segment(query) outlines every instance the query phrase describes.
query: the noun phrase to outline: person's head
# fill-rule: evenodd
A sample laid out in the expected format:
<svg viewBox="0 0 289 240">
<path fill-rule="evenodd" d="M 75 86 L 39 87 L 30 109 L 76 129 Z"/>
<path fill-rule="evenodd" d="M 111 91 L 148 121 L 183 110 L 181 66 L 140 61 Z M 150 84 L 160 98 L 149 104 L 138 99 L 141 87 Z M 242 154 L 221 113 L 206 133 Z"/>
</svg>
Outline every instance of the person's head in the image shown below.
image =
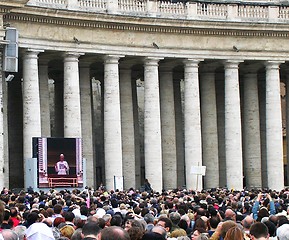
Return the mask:
<svg viewBox="0 0 289 240">
<path fill-rule="evenodd" d="M 159 218 L 159 219 L 156 225 L 163 227 L 167 232 L 170 232 L 172 228 L 172 223 L 170 219 L 166 217 L 163 217 Z"/>
<path fill-rule="evenodd" d="M 172 232 L 170 236 L 170 237 L 175 238 L 182 236 L 186 236 L 187 234 L 185 230 L 180 228 L 178 229 L 176 229 L 173 231 Z"/>
<path fill-rule="evenodd" d="M 277 236 L 279 240 L 289 240 L 289 224 L 283 224 L 283 225 L 277 228 L 276 235 Z"/>
<path fill-rule="evenodd" d="M 18 236 L 16 232 L 10 229 L 3 229 L 1 233 L 2 233 L 3 238 L 6 240 L 18 240 Z"/>
<path fill-rule="evenodd" d="M 156 232 L 147 232 L 143 235 L 142 240 L 165 240 L 166 238 L 162 235 Z"/>
<path fill-rule="evenodd" d="M 61 214 L 62 210 L 62 205 L 60 204 L 55 204 L 53 208 L 54 209 L 54 213 L 57 214 Z"/>
<path fill-rule="evenodd" d="M 70 239 L 73 234 L 75 230 L 72 226 L 68 225 L 66 225 L 61 228 L 60 229 L 61 236 L 66 237 Z"/>
<path fill-rule="evenodd" d="M 151 230 L 151 232 L 157 233 L 161 235 L 165 238 L 167 237 L 167 233 L 166 229 L 161 226 L 154 226 Z"/>
<path fill-rule="evenodd" d="M 126 232 L 123 228 L 116 226 L 112 226 L 110 227 L 109 227 L 102 229 L 98 235 L 98 240 L 130 240 L 130 237 L 127 231 Z"/>
<path fill-rule="evenodd" d="M 67 211 L 63 212 L 63 215 L 65 219 L 65 221 L 73 222 L 73 221 L 75 217 L 74 213 L 70 211 Z"/>
<path fill-rule="evenodd" d="M 250 233 L 251 239 L 255 240 L 260 239 L 269 239 L 269 235 L 267 226 L 264 223 L 258 222 L 254 223 L 250 228 Z"/>
<path fill-rule="evenodd" d="M 61 160 L 59 161 L 64 161 L 64 154 L 60 154 L 59 159 Z"/>
<path fill-rule="evenodd" d="M 177 212 L 172 212 L 169 214 L 169 218 L 174 225 L 178 225 L 179 222 L 181 218 L 180 214 Z"/>
<path fill-rule="evenodd" d="M 236 221 L 236 213 L 231 209 L 226 209 L 225 214 L 225 218 L 231 220 Z"/>
<path fill-rule="evenodd" d="M 19 238 L 19 240 L 24 240 L 25 238 L 25 232 L 27 228 L 25 226 L 19 225 L 17 226 L 13 229 L 18 236 Z"/>
<path fill-rule="evenodd" d="M 212 229 L 216 229 L 218 225 L 220 222 L 220 218 L 217 216 L 213 216 L 209 218 L 209 224 L 211 228 Z"/>
<path fill-rule="evenodd" d="M 101 229 L 98 225 L 97 222 L 91 221 L 86 223 L 85 223 L 83 227 L 82 228 L 82 233 L 84 237 L 91 236 L 96 237 L 98 233 L 99 233 Z"/>
<path fill-rule="evenodd" d="M 224 239 L 225 237 L 225 236 L 228 230 L 233 227 L 237 226 L 236 222 L 235 222 L 231 220 L 227 220 L 229 221 L 222 222 L 221 233 L 221 235 Z"/>
<path fill-rule="evenodd" d="M 242 230 L 237 226 L 230 228 L 227 232 L 225 236 L 224 240 L 243 240 L 244 238 L 244 236 Z"/>
<path fill-rule="evenodd" d="M 242 226 L 247 230 L 249 230 L 251 226 L 254 222 L 254 219 L 250 216 L 249 215 L 245 217 L 241 222 Z"/>
<path fill-rule="evenodd" d="M 191 236 L 191 240 L 196 240 L 200 238 L 201 234 L 205 233 L 205 230 L 203 229 L 196 229 L 191 233 L 190 238 Z"/>
</svg>

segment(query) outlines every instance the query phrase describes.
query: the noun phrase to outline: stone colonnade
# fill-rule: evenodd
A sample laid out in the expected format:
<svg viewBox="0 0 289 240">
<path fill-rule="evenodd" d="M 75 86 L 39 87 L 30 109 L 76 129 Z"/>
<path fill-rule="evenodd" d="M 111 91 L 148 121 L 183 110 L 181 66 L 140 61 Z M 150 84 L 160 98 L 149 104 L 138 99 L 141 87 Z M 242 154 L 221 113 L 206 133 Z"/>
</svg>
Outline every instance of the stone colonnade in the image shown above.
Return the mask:
<svg viewBox="0 0 289 240">
<path fill-rule="evenodd" d="M 144 178 L 148 178 L 155 190 L 169 189 L 184 185 L 191 189 L 223 187 L 242 189 L 244 184 L 248 187 L 267 187 L 279 190 L 284 186 L 282 144 L 282 125 L 280 91 L 280 62 L 268 61 L 263 65 L 235 60 L 220 60 L 212 64 L 203 59 L 188 58 L 172 64 L 161 58 L 149 57 L 141 59 L 144 84 L 144 161 L 145 175 L 141 177 L 141 165 L 136 112 L 135 84 L 132 75 L 135 63 L 127 63 L 124 56 L 106 54 L 103 58 L 102 100 L 103 104 L 104 176 L 103 180 L 108 189 L 114 189 L 114 176 L 124 178 L 124 188 L 139 187 Z M 95 185 L 96 170 L 94 143 L 92 102 L 91 75 L 89 75 L 89 65 L 82 53 L 65 53 L 63 57 L 63 137 L 82 137 L 84 141 L 84 155 L 87 159 L 87 169 L 88 185 Z M 43 117 L 50 118 L 49 114 L 44 114 L 43 109 L 49 86 L 38 81 L 48 81 L 47 61 L 42 61 L 45 55 L 38 50 L 28 50 L 23 53 L 23 139 L 24 159 L 31 157 L 31 138 L 35 136 L 51 135 L 43 125 L 50 124 L 49 120 L 43 122 Z M 258 72 L 261 68 L 267 77 L 263 82 L 266 92 L 261 95 L 258 86 L 260 79 Z M 206 177 L 192 174 L 192 168 L 206 166 Z M 265 137 L 263 141 L 260 127 L 261 117 L 265 123 Z M 259 109 L 262 103 L 265 107 L 265 115 Z M 176 69 L 181 69 L 180 77 L 176 77 Z M 55 118 L 57 118 L 57 102 L 55 102 Z M 262 141 L 266 143 L 266 149 L 262 151 Z M 180 86 L 180 79 L 183 79 L 183 92 Z M 267 172 L 267 176 L 261 176 L 263 171 Z M 59 90 L 55 84 L 55 92 Z M 267 182 L 267 186 L 261 183 Z"/>
</svg>

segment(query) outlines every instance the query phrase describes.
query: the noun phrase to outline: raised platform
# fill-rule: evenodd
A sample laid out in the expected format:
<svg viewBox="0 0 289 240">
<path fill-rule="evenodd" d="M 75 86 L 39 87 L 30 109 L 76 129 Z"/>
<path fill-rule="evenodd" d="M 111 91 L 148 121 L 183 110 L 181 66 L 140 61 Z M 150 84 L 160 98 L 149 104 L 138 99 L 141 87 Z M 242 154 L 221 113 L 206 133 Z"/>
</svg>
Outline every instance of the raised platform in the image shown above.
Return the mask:
<svg viewBox="0 0 289 240">
<path fill-rule="evenodd" d="M 78 180 L 76 175 L 71 175 L 65 176 L 67 175 L 49 175 L 48 180 L 48 186 L 51 187 L 59 187 L 63 186 L 72 187 L 78 187 Z"/>
</svg>

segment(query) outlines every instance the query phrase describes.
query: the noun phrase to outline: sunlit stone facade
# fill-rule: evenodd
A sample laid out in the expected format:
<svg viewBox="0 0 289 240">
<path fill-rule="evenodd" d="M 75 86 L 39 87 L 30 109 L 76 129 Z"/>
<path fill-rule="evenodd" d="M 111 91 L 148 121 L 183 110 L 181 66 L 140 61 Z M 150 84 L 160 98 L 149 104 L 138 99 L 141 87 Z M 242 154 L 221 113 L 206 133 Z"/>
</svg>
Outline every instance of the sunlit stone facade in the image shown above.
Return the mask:
<svg viewBox="0 0 289 240">
<path fill-rule="evenodd" d="M 19 51 L 17 72 L 1 71 L 0 83 L 1 108 L 0 133 L 0 184 L 12 188 L 20 188 L 25 186 L 24 166 L 27 159 L 32 157 L 32 137 L 79 137 L 83 139 L 83 156 L 86 160 L 87 185 L 95 187 L 103 182 L 109 190 L 114 188 L 114 176 L 123 177 L 123 188 L 139 188 L 147 177 L 155 190 L 170 189 L 181 187 L 192 189 L 223 187 L 237 189 L 257 187 L 267 187 L 279 190 L 287 183 L 284 165 L 283 152 L 286 147 L 286 116 L 281 104 L 280 83 L 287 85 L 289 64 L 289 7 L 276 1 L 223 1 L 212 3 L 204 1 L 170 2 L 151 0 L 9 0 L 1 1 L 0 42 L 4 60 L 5 36 L 7 27 L 16 28 L 19 34 L 18 45 Z M 205 176 L 195 173 L 203 166 L 207 167 Z M 14 75 L 13 81 L 4 81 L 10 73 Z"/>
</svg>

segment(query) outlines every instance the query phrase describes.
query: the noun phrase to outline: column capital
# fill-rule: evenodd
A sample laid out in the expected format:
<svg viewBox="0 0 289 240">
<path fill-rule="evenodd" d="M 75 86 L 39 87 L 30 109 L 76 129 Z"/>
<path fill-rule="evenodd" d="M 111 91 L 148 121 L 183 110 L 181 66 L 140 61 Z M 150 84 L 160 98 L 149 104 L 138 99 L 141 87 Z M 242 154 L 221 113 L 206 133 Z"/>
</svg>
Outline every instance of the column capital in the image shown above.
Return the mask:
<svg viewBox="0 0 289 240">
<path fill-rule="evenodd" d="M 163 59 L 164 58 L 158 57 L 145 57 L 143 60 L 145 65 L 148 66 L 158 66 L 159 61 Z"/>
<path fill-rule="evenodd" d="M 38 59 L 38 54 L 42 52 L 44 52 L 44 50 L 37 49 L 33 49 L 29 48 L 27 49 L 23 49 L 22 54 L 23 52 L 23 56 L 26 60 L 27 58 L 34 59 Z"/>
<path fill-rule="evenodd" d="M 264 64 L 267 70 L 270 69 L 279 69 L 280 65 L 281 64 L 285 62 L 283 61 L 274 61 L 268 60 L 270 61 L 266 61 Z"/>
<path fill-rule="evenodd" d="M 202 59 L 192 59 L 191 58 L 183 60 L 183 63 L 186 65 L 184 66 L 190 67 L 188 66 L 193 67 L 199 68 L 197 67 L 199 67 L 199 63 L 204 60 Z"/>
<path fill-rule="evenodd" d="M 237 69 L 239 68 L 239 64 L 244 61 L 242 60 L 224 60 L 223 62 L 225 70 L 226 69 Z"/>
<path fill-rule="evenodd" d="M 106 55 L 102 57 L 104 58 L 103 59 L 106 64 L 117 64 L 119 63 L 119 59 L 124 57 L 124 55 Z"/>
<path fill-rule="evenodd" d="M 84 53 L 72 52 L 66 52 L 63 54 L 64 62 L 77 62 L 79 61 L 78 58 L 83 55 L 84 55 Z"/>
</svg>

